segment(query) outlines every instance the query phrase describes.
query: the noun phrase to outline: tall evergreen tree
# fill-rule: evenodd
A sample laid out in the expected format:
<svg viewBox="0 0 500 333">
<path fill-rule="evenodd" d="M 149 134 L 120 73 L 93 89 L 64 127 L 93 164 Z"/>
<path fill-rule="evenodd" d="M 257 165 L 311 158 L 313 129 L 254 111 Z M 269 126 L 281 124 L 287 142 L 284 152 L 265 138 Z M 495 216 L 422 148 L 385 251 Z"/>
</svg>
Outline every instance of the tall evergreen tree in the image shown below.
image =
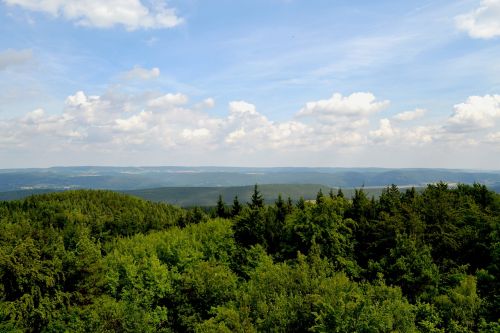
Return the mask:
<svg viewBox="0 0 500 333">
<path fill-rule="evenodd" d="M 305 208 L 305 201 L 303 197 L 300 197 L 299 201 L 297 203 L 297 208 L 301 209 L 299 210 L 304 210 Z"/>
<path fill-rule="evenodd" d="M 292 213 L 293 209 L 293 203 L 291 197 L 289 196 L 287 200 L 286 206 L 287 210 L 288 215 L 289 214 Z"/>
<path fill-rule="evenodd" d="M 281 194 L 279 194 L 278 197 L 277 201 L 275 202 L 276 212 L 276 218 L 280 223 L 284 222 L 287 213 L 287 209 L 285 201 L 282 198 Z"/>
<path fill-rule="evenodd" d="M 264 205 L 264 201 L 263 197 L 258 188 L 258 186 L 259 185 L 255 184 L 253 193 L 251 198 L 251 202 L 249 204 L 250 208 L 255 209 L 262 208 Z"/>
<path fill-rule="evenodd" d="M 341 188 L 339 188 L 337 193 L 337 197 L 342 198 L 344 198 L 344 196 L 343 192 Z"/>
<path fill-rule="evenodd" d="M 219 194 L 216 211 L 217 216 L 223 218 L 227 217 L 226 208 L 226 206 L 222 198 L 222 196 L 223 195 Z"/>
<path fill-rule="evenodd" d="M 316 198 L 316 202 L 317 204 L 321 203 L 322 199 L 323 201 L 324 196 L 321 188 L 320 188 L 317 194 Z"/>
<path fill-rule="evenodd" d="M 231 208 L 231 214 L 233 217 L 239 215 L 240 211 L 241 213 L 242 207 L 240 203 L 239 204 L 238 196 L 236 195 L 233 200 L 233 204 Z"/>
<path fill-rule="evenodd" d="M 352 200 L 352 206 L 349 213 L 349 217 L 353 218 L 355 221 L 362 222 L 366 221 L 369 217 L 370 200 L 367 198 L 366 194 L 362 188 L 355 190 L 354 196 Z"/>
</svg>

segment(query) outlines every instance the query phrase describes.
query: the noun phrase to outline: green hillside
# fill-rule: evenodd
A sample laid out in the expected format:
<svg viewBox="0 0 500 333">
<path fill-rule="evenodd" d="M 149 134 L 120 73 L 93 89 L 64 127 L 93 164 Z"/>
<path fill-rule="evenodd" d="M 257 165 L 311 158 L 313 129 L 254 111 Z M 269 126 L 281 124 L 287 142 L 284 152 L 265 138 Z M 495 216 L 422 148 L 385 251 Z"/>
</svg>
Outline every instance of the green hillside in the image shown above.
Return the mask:
<svg viewBox="0 0 500 333">
<path fill-rule="evenodd" d="M 201 206 L 206 207 L 215 205 L 217 201 L 218 196 L 222 195 L 223 199 L 228 202 L 232 201 L 236 195 L 244 202 L 249 201 L 254 186 L 232 186 L 230 187 L 166 187 L 123 191 L 121 192 L 148 200 L 168 203 L 184 207 Z M 267 203 L 272 203 L 277 199 L 279 194 L 286 198 L 290 197 L 293 201 L 297 201 L 301 196 L 306 200 L 315 199 L 320 188 L 326 195 L 331 189 L 337 194 L 338 188 L 330 188 L 323 185 L 315 184 L 267 184 L 259 186 Z M 24 190 L 0 192 L 0 200 L 18 200 L 36 194 L 40 194 L 56 192 L 61 192 L 55 190 L 39 189 L 37 190 Z M 382 186 L 377 188 L 365 188 L 366 195 L 378 197 L 384 188 Z M 346 197 L 351 197 L 354 193 L 354 189 L 350 188 L 342 189 Z"/>
<path fill-rule="evenodd" d="M 254 186 L 238 186 L 236 187 L 171 187 L 124 191 L 124 193 L 129 194 L 152 201 L 165 202 L 185 207 L 196 206 L 215 206 L 219 195 L 222 195 L 223 200 L 230 203 L 236 195 L 243 202 L 249 202 Z M 278 197 L 281 194 L 284 199 L 289 197 L 294 201 L 298 201 L 301 196 L 306 200 L 311 200 L 316 198 L 317 192 L 321 189 L 323 193 L 328 194 L 331 189 L 336 195 L 338 188 L 330 188 L 323 185 L 313 184 L 266 184 L 259 186 L 266 203 L 273 203 Z M 368 196 L 379 196 L 384 188 L 370 188 L 365 190 Z M 342 189 L 346 197 L 351 198 L 354 193 L 354 189 Z"/>
<path fill-rule="evenodd" d="M 209 213 L 199 209 L 184 209 L 109 191 L 71 191 L 33 196 L 22 200 L 0 201 L 0 332 L 375 332 L 438 332 L 491 333 L 500 331 L 500 196 L 481 185 L 459 185 L 454 189 L 440 182 L 421 191 L 401 190 L 394 186 L 383 190 L 378 198 L 370 199 L 363 190 L 357 190 L 351 200 L 341 196 L 318 195 L 316 203 L 279 201 L 266 205 L 258 188 L 254 190 L 248 204 L 226 206 L 220 205 Z"/>
</svg>

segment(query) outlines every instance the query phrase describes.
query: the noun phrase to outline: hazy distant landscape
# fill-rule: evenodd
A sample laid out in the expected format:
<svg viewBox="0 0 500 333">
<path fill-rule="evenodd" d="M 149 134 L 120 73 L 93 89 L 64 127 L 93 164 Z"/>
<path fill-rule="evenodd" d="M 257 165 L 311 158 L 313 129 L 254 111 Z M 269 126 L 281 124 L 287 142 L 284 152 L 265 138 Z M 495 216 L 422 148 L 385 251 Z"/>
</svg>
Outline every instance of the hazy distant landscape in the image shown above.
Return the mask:
<svg viewBox="0 0 500 333">
<path fill-rule="evenodd" d="M 451 170 L 445 169 L 396 169 L 374 168 L 259 168 L 203 167 L 169 167 L 58 167 L 42 169 L 16 169 L 0 170 L 0 200 L 20 199 L 28 195 L 73 189 L 109 189 L 141 197 L 149 200 L 166 202 L 183 206 L 207 206 L 214 205 L 220 193 L 227 202 L 237 195 L 244 200 L 248 200 L 254 184 L 261 184 L 264 197 L 270 202 L 274 201 L 279 194 L 297 200 L 302 196 L 306 199 L 313 199 L 320 188 L 326 193 L 332 188 L 342 188 L 348 198 L 352 195 L 353 189 L 363 187 L 368 194 L 378 196 L 383 188 L 393 184 L 402 188 L 409 187 L 423 188 L 428 184 L 444 181 L 452 186 L 458 183 L 471 184 L 476 182 L 487 185 L 491 190 L 500 191 L 500 171 Z"/>
</svg>

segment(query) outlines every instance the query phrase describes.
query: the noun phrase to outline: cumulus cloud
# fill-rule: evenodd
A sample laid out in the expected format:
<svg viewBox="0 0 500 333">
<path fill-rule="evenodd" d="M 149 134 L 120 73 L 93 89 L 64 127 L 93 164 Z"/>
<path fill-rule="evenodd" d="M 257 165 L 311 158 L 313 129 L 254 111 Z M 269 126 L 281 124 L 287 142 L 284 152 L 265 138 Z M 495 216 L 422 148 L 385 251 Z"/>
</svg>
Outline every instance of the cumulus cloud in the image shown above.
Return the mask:
<svg viewBox="0 0 500 333">
<path fill-rule="evenodd" d="M 129 30 L 160 28 L 172 28 L 182 23 L 183 19 L 177 15 L 175 9 L 169 7 L 162 1 L 145 2 L 140 0 L 109 0 L 105 1 L 97 0 L 81 0 L 77 1 L 71 0 L 3 0 L 7 5 L 16 5 L 28 10 L 35 11 L 44 12 L 57 17 L 62 17 L 79 25 L 100 28 L 109 28 L 119 24 Z"/>
<path fill-rule="evenodd" d="M 474 131 L 494 127 L 497 121 L 500 117 L 500 95 L 486 95 L 484 96 L 472 96 L 468 98 L 466 102 L 455 105 L 452 116 L 448 119 L 447 126 L 450 130 L 459 132 Z"/>
<path fill-rule="evenodd" d="M 209 109 L 214 108 L 216 104 L 214 99 L 212 98 L 207 98 L 202 101 L 203 102 L 197 103 L 194 107 L 197 109 Z"/>
<path fill-rule="evenodd" d="M 148 129 L 149 122 L 152 117 L 152 112 L 141 111 L 139 114 L 131 116 L 131 117 L 123 119 L 116 119 L 116 124 L 115 128 L 121 131 L 127 132 L 134 131 L 143 131 Z"/>
<path fill-rule="evenodd" d="M 211 133 L 209 129 L 205 128 L 198 128 L 194 129 L 186 129 L 182 130 L 181 135 L 184 138 L 191 141 L 192 140 L 205 139 L 209 137 Z"/>
<path fill-rule="evenodd" d="M 383 109 L 389 105 L 389 100 L 377 101 L 375 96 L 371 93 L 363 92 L 357 92 L 345 97 L 338 93 L 333 94 L 331 98 L 323 100 L 309 102 L 299 111 L 298 116 L 316 117 L 323 121 L 335 121 L 341 118 L 348 118 L 365 117 L 375 113 Z"/>
<path fill-rule="evenodd" d="M 206 110 L 216 103 L 211 98 L 191 103 L 186 95 L 179 93 L 167 93 L 159 95 L 148 92 L 136 97 L 108 90 L 104 95 L 91 95 L 79 90 L 66 98 L 64 109 L 59 113 L 48 112 L 41 108 L 33 110 L 17 118 L 0 120 L 0 148 L 63 150 L 71 148 L 75 151 L 101 151 L 114 152 L 147 151 L 157 153 L 202 153 L 210 151 L 213 156 L 225 156 L 230 153 L 241 157 L 266 154 L 273 157 L 279 154 L 328 156 L 332 153 L 357 150 L 367 152 L 371 149 L 401 149 L 405 151 L 412 147 L 427 147 L 429 143 L 446 145 L 450 147 L 488 143 L 497 143 L 500 139 L 500 129 L 494 122 L 499 116 L 500 95 L 472 96 L 463 103 L 455 105 L 452 115 L 438 123 L 429 123 L 417 126 L 407 121 L 423 115 L 423 111 L 404 112 L 392 118 L 379 118 L 375 111 L 383 106 L 370 108 L 364 103 L 364 109 L 355 116 L 350 113 L 339 122 L 303 121 L 298 117 L 276 121 L 270 119 L 253 104 L 242 100 L 229 102 L 225 113 L 216 115 Z M 387 104 L 370 97 L 368 104 Z M 344 105 L 349 96 L 337 99 Z M 472 125 L 475 130 L 464 130 Z"/>
<path fill-rule="evenodd" d="M 236 115 L 259 115 L 257 114 L 255 105 L 248 103 L 244 101 L 233 101 L 229 103 L 229 110 L 231 114 Z"/>
<path fill-rule="evenodd" d="M 265 116 L 257 111 L 256 106 L 250 103 L 243 101 L 233 101 L 229 103 L 229 115 L 220 122 L 220 127 L 224 135 L 224 142 L 232 147 L 237 147 L 250 150 L 261 149 L 288 149 L 299 148 L 306 144 L 311 143 L 314 139 L 309 135 L 311 131 L 310 127 L 302 123 L 294 121 L 276 122 L 270 120 Z"/>
<path fill-rule="evenodd" d="M 39 108 L 27 113 L 24 117 L 21 118 L 21 121 L 27 123 L 34 123 L 41 119 L 45 116 L 45 111 L 41 108 Z"/>
<path fill-rule="evenodd" d="M 132 69 L 131 70 L 124 73 L 123 73 L 122 77 L 127 80 L 148 80 L 156 78 L 160 76 L 160 72 L 159 68 L 155 67 L 151 69 L 147 69 L 139 66 L 137 66 Z"/>
<path fill-rule="evenodd" d="M 471 12 L 455 17 L 457 27 L 461 30 L 465 31 L 473 38 L 487 39 L 500 36 L 500 0 L 482 0 L 478 8 Z"/>
<path fill-rule="evenodd" d="M 21 50 L 7 49 L 7 50 L 0 52 L 0 71 L 16 66 L 22 65 L 27 63 L 31 61 L 33 57 L 32 50 L 28 49 Z"/>
<path fill-rule="evenodd" d="M 245 137 L 246 133 L 244 129 L 242 128 L 240 128 L 236 130 L 229 133 L 225 138 L 225 142 L 229 144 L 232 144 L 237 142 Z"/>
<path fill-rule="evenodd" d="M 398 131 L 393 128 L 389 119 L 385 118 L 379 121 L 379 128 L 373 131 L 369 131 L 370 137 L 371 137 L 376 141 L 384 141 L 388 140 L 392 138 L 396 135 Z"/>
<path fill-rule="evenodd" d="M 423 117 L 427 111 L 428 110 L 418 108 L 413 111 L 407 111 L 400 113 L 396 114 L 393 118 L 396 120 L 401 121 L 410 121 L 418 119 Z"/>
<path fill-rule="evenodd" d="M 188 98 L 186 95 L 179 93 L 174 94 L 170 93 L 158 97 L 150 100 L 147 103 L 149 107 L 158 108 L 167 108 L 176 105 L 182 105 L 187 103 L 188 102 Z"/>
<path fill-rule="evenodd" d="M 88 96 L 83 91 L 79 91 L 67 97 L 65 103 L 66 108 L 64 114 L 62 115 L 84 124 L 89 124 L 89 125 L 101 123 L 107 119 L 114 112 L 121 112 L 114 109 L 119 108 L 123 108 L 123 105 L 118 105 L 109 99 L 93 95 Z"/>
<path fill-rule="evenodd" d="M 160 149 L 201 149 L 210 150 L 214 149 L 244 151 L 272 149 L 294 149 L 309 144 L 316 145 L 325 140 L 313 137 L 314 130 L 307 125 L 296 121 L 275 122 L 258 112 L 255 105 L 244 101 L 233 101 L 229 103 L 226 115 L 221 117 L 212 116 L 202 108 L 210 108 L 216 103 L 211 97 L 189 106 L 188 96 L 178 93 L 169 93 L 159 96 L 144 95 L 142 99 L 131 99 L 125 95 L 120 98 L 120 94 L 89 95 L 81 90 L 66 98 L 64 110 L 59 114 L 50 114 L 41 109 L 36 109 L 19 118 L 3 121 L 0 144 L 11 144 L 14 140 L 18 145 L 37 146 L 41 144 L 47 146 L 62 147 L 66 144 L 83 149 L 105 148 L 113 151 L 125 149 L 131 145 L 139 145 Z"/>
<path fill-rule="evenodd" d="M 440 126 L 433 125 L 429 126 L 419 126 L 407 129 L 402 132 L 403 134 L 404 143 L 412 145 L 416 145 L 427 144 L 431 143 L 435 140 L 438 139 L 438 140 L 442 138 L 442 129 Z"/>
</svg>

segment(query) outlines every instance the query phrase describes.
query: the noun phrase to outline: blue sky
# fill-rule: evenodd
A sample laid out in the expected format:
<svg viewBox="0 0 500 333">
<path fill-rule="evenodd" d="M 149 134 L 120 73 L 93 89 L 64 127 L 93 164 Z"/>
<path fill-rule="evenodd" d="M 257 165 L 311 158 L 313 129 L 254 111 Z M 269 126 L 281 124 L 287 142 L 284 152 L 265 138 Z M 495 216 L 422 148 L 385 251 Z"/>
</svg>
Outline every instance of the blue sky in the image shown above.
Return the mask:
<svg viewBox="0 0 500 333">
<path fill-rule="evenodd" d="M 263 0 L 243 1 L 79 0 L 1 0 L 0 5 L 0 168 L 63 165 L 197 165 L 430 167 L 500 169 L 500 0 L 430 1 L 339 1 Z"/>
</svg>

